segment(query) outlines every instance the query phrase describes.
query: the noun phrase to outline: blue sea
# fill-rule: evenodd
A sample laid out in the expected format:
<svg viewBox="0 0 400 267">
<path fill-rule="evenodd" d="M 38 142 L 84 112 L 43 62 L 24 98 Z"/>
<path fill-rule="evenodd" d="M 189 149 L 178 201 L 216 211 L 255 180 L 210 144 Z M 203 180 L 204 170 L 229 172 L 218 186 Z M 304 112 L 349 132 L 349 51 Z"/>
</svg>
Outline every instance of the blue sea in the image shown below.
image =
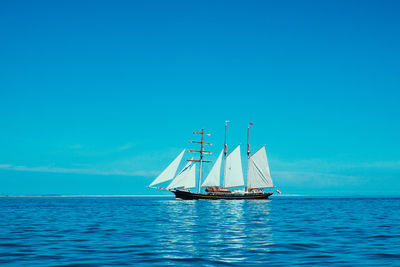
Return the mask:
<svg viewBox="0 0 400 267">
<path fill-rule="evenodd" d="M 147 265 L 166 266 L 170 265 L 231 266 L 247 265 L 252 266 L 329 265 L 338 266 L 400 266 L 400 197 L 275 197 L 268 200 L 201 200 L 185 201 L 167 197 L 37 197 L 28 198 L 2 197 L 0 201 L 0 265 L 19 266 L 116 266 L 129 265 L 140 266 Z"/>
</svg>

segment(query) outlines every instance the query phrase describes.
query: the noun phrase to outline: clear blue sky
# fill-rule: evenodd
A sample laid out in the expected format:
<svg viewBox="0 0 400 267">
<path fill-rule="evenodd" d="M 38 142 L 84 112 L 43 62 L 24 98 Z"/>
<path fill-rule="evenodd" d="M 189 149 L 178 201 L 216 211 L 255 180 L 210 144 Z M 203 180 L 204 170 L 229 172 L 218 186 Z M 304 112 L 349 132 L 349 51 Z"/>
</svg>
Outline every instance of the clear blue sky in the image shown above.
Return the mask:
<svg viewBox="0 0 400 267">
<path fill-rule="evenodd" d="M 230 119 L 229 145 L 231 149 L 238 143 L 245 144 L 247 122 L 253 122 L 252 137 L 253 150 L 266 143 L 271 170 L 275 183 L 285 194 L 400 194 L 400 48 L 400 1 L 291 1 L 0 1 L 0 194 L 160 194 L 145 187 L 188 143 L 192 131 L 205 128 L 214 134 L 208 139 L 213 142 L 214 160 L 222 147 L 224 120 Z"/>
</svg>

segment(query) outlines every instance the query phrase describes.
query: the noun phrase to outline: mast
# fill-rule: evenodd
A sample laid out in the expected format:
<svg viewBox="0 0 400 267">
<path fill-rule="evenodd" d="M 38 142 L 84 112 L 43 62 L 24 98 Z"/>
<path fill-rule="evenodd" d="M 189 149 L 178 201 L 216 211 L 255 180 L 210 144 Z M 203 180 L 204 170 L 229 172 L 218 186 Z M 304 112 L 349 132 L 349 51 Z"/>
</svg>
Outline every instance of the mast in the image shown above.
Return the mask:
<svg viewBox="0 0 400 267">
<path fill-rule="evenodd" d="M 250 162 L 250 152 L 249 135 L 249 130 L 251 125 L 254 125 L 251 123 L 249 123 L 247 131 L 247 164 L 248 162 L 247 167 L 247 171 L 249 174 Z M 248 185 L 247 187 L 248 182 L 247 181 L 245 188 L 246 193 L 248 190 Z M 248 180 L 248 176 L 247 174 L 247 178 Z"/>
<path fill-rule="evenodd" d="M 203 128 L 201 132 L 193 132 L 193 134 L 201 134 L 201 141 L 188 141 L 191 143 L 198 143 L 201 145 L 200 150 L 188 150 L 189 152 L 193 152 L 200 153 L 200 158 L 199 160 L 195 160 L 191 159 L 186 161 L 191 161 L 200 162 L 199 174 L 198 189 L 198 193 L 200 193 L 201 184 L 202 178 L 202 163 L 205 162 L 212 162 L 210 161 L 203 160 L 204 154 L 212 154 L 212 152 L 210 151 L 205 151 L 204 149 L 204 145 L 212 145 L 212 143 L 204 142 L 204 135 L 210 136 L 210 133 L 205 133 Z"/>
<path fill-rule="evenodd" d="M 226 165 L 227 149 L 227 145 L 226 141 L 227 133 L 227 123 L 230 121 L 226 120 L 225 123 L 225 130 L 224 147 L 224 165 L 223 182 L 223 188 L 225 188 L 225 183 L 226 169 Z"/>
<path fill-rule="evenodd" d="M 249 134 L 250 124 L 248 125 L 247 134 L 247 155 L 249 158 L 250 154 L 250 149 L 249 138 Z"/>
</svg>

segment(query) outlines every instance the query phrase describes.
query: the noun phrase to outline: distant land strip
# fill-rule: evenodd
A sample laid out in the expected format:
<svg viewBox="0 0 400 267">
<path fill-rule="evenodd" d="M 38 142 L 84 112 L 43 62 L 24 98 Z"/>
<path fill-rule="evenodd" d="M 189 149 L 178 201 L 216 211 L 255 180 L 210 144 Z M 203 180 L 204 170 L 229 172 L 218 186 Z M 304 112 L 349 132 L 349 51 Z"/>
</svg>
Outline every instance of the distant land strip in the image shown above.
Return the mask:
<svg viewBox="0 0 400 267">
<path fill-rule="evenodd" d="M 171 197 L 174 195 L 0 195 L 0 197 Z"/>
<path fill-rule="evenodd" d="M 4 195 L 0 195 L 0 197 L 176 197 L 173 195 L 57 195 L 53 194 L 45 195 L 12 195 L 2 194 Z M 306 195 L 288 194 L 283 194 L 279 195 L 273 195 L 273 197 L 283 197 L 296 196 L 294 197 L 300 196 L 304 196 Z"/>
<path fill-rule="evenodd" d="M 175 198 L 175 196 L 171 194 L 172 195 L 64 195 L 60 194 L 60 195 L 55 194 L 41 195 L 32 195 L 26 194 L 22 195 L 4 194 L 0 194 L 0 198 L 17 198 L 30 197 L 41 198 L 39 197 L 48 198 L 63 198 L 86 197 L 102 197 L 106 198 L 119 197 L 138 197 L 136 198 L 145 197 L 154 197 L 171 198 Z M 322 198 L 400 198 L 400 195 L 356 195 L 352 194 L 346 195 L 312 195 L 290 194 L 275 194 L 271 196 L 271 198 L 290 197 L 299 197 Z"/>
</svg>

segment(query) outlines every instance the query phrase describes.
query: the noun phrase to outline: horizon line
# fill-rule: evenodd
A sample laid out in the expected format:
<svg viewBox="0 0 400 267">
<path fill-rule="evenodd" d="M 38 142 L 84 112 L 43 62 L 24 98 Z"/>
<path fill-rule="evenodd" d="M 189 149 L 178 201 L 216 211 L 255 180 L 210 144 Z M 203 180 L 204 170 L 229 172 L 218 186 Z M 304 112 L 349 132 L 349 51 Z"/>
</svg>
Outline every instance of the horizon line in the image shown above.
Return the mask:
<svg viewBox="0 0 400 267">
<path fill-rule="evenodd" d="M 148 194 L 140 195 L 134 194 L 136 195 L 119 195 L 97 194 L 92 195 L 88 194 L 1 194 L 0 197 L 6 198 L 7 197 L 175 197 L 172 195 L 150 195 Z M 283 194 L 279 195 L 273 195 L 270 197 L 400 197 L 400 194 L 389 194 L 385 195 L 379 194 L 353 194 L 331 195 L 311 195 L 289 194 Z"/>
</svg>

